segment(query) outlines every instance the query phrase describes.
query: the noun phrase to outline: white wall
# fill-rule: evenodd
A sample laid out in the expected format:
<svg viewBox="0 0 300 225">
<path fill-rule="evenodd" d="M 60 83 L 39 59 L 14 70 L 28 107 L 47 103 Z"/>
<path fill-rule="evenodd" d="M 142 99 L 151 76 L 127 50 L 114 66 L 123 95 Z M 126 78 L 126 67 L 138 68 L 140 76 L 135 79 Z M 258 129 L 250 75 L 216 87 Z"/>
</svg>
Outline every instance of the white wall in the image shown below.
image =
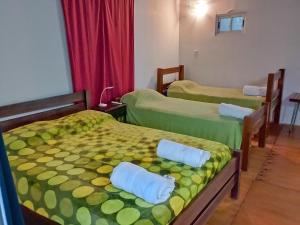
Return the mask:
<svg viewBox="0 0 300 225">
<path fill-rule="evenodd" d="M 49 0 L 45 1 L 31 0 L 1 0 L 0 15 L 0 105 L 4 105 L 23 101 L 67 93 L 72 91 L 71 79 L 70 75 L 63 18 L 60 4 L 60 0 Z"/>
<path fill-rule="evenodd" d="M 179 13 L 177 0 L 136 0 L 135 3 L 135 86 L 137 89 L 144 88 L 156 88 L 156 71 L 158 67 L 168 67 L 178 65 L 179 59 Z"/>
<path fill-rule="evenodd" d="M 268 73 L 283 67 L 287 68 L 284 95 L 284 108 L 282 114 L 282 120 L 285 124 L 290 122 L 291 112 L 293 105 L 288 103 L 287 97 L 291 93 L 296 91 L 300 92 L 300 25 L 299 21 L 300 4 L 300 0 L 208 0 L 210 9 L 208 15 L 201 19 L 197 20 L 189 14 L 191 13 L 186 6 L 186 0 L 182 0 L 181 5 L 180 30 L 180 63 L 185 64 L 187 78 L 197 81 L 203 84 L 230 87 L 240 87 L 245 84 L 249 84 L 262 83 L 266 78 Z M 226 13 L 231 9 L 247 12 L 245 33 L 232 33 L 222 34 L 215 36 L 215 14 Z M 194 54 L 194 50 L 199 50 L 199 54 Z M 300 124 L 300 115 L 298 119 L 298 124 Z"/>
</svg>

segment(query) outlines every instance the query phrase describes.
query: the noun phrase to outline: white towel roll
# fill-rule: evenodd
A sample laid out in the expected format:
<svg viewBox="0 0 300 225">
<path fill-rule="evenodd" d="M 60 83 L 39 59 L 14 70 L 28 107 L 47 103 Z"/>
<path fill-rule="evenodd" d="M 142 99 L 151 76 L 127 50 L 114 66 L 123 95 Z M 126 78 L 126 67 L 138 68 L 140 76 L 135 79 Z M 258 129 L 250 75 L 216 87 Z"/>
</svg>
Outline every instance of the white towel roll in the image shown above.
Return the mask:
<svg viewBox="0 0 300 225">
<path fill-rule="evenodd" d="M 165 158 L 169 160 L 180 162 L 189 165 L 193 167 L 200 167 L 205 164 L 206 161 L 210 159 L 211 155 L 210 152 L 195 148 L 171 141 L 163 139 L 159 142 L 157 149 L 157 155 L 160 157 Z"/>
<path fill-rule="evenodd" d="M 245 85 L 243 88 L 243 91 L 244 95 L 251 96 L 266 96 L 267 88 L 268 87 L 253 86 L 249 85 Z"/>
<path fill-rule="evenodd" d="M 110 178 L 112 184 L 116 187 L 125 191 L 133 194 L 141 198 L 150 203 L 154 204 L 158 204 L 164 202 L 169 198 L 175 187 L 175 178 L 168 176 L 161 176 L 154 173 L 149 172 L 143 168 L 128 162 L 122 162 L 116 167 L 114 169 Z"/>
<path fill-rule="evenodd" d="M 227 116 L 236 118 L 240 119 L 244 119 L 244 117 L 249 115 L 254 112 L 254 110 L 249 108 L 242 107 L 230 104 L 221 103 L 220 105 L 219 103 L 219 114 L 223 116 Z"/>
</svg>

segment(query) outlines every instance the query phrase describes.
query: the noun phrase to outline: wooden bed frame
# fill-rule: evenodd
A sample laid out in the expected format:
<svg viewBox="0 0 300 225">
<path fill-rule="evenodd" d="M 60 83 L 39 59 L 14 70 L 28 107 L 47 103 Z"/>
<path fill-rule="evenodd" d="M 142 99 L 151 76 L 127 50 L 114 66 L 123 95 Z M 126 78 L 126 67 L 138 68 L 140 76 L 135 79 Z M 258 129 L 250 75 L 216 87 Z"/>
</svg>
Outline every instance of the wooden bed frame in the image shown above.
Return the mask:
<svg viewBox="0 0 300 225">
<path fill-rule="evenodd" d="M 164 68 L 158 68 L 157 71 L 157 91 L 162 94 L 167 95 L 167 91 L 169 87 L 173 82 L 164 83 L 164 79 L 163 78 L 167 75 L 171 74 L 178 73 L 178 80 L 184 80 L 184 65 L 179 65 L 178 67 Z"/>
<path fill-rule="evenodd" d="M 61 117 L 72 113 L 81 111 L 89 108 L 89 94 L 85 91 L 79 92 L 58 96 L 42 99 L 36 100 L 4 106 L 0 106 L 0 119 L 7 117 L 19 116 L 14 118 L 0 121 L 0 127 L 4 132 L 23 125 L 31 123 L 35 121 L 42 120 L 49 120 Z"/>
<path fill-rule="evenodd" d="M 267 88 L 266 99 L 265 103 L 269 105 L 268 116 L 268 124 L 279 125 L 280 121 L 280 116 L 282 101 L 285 73 L 285 69 L 279 69 L 278 72 L 268 74 L 268 79 Z M 158 68 L 157 73 L 157 91 L 162 94 L 166 95 L 169 86 L 174 82 L 164 83 L 163 77 L 167 75 L 177 73 L 179 73 L 178 80 L 184 80 L 184 65 L 179 65 L 178 67 L 164 68 Z"/>
<path fill-rule="evenodd" d="M 267 92 L 266 97 L 266 101 L 269 105 L 268 118 L 268 124 L 271 125 L 279 125 L 280 123 L 280 117 L 282 102 L 283 91 L 285 74 L 285 69 L 279 69 L 278 72 L 274 73 L 270 73 L 268 76 Z"/>
<path fill-rule="evenodd" d="M 264 105 L 259 109 L 254 112 L 250 115 L 245 117 L 243 121 L 243 125 L 242 142 L 241 146 L 242 154 L 242 168 L 243 172 L 248 170 L 249 158 L 249 152 L 250 150 L 252 137 L 257 134 L 258 138 L 258 145 L 259 147 L 264 148 L 266 143 L 267 129 L 268 111 L 269 107 L 267 102 L 265 105 Z"/>
<path fill-rule="evenodd" d="M 248 157 L 250 145 L 251 140 L 252 136 L 258 132 L 259 143 L 259 147 L 265 147 L 265 141 L 268 131 L 274 126 L 278 126 L 280 122 L 280 116 L 282 101 L 283 87 L 284 85 L 285 69 L 281 69 L 276 73 L 270 73 L 268 76 L 268 82 L 267 87 L 266 100 L 263 107 L 258 110 L 248 117 L 245 117 L 244 120 L 243 137 L 241 150 L 243 150 L 242 169 L 246 171 L 248 167 Z M 172 82 L 164 83 L 163 79 L 165 75 L 177 73 L 179 74 L 178 80 L 184 80 L 184 67 L 185 66 L 181 65 L 177 67 L 168 68 L 164 69 L 160 68 L 157 71 L 157 91 L 161 93 L 166 95 L 168 88 Z"/>
<path fill-rule="evenodd" d="M 190 224 L 197 225 L 205 224 L 207 220 L 221 200 L 230 192 L 233 199 L 237 199 L 239 192 L 240 168 L 240 151 L 234 151 L 232 159 L 229 162 L 222 170 L 190 204 L 179 215 L 172 223 L 174 225 Z M 0 118 L 11 116 L 15 116 L 21 113 L 29 113 L 38 110 L 42 110 L 54 107 L 65 106 L 61 108 L 20 117 L 17 119 L 10 119 L 0 122 L 0 127 L 5 131 L 36 121 L 53 119 L 83 110 L 89 109 L 87 94 L 85 91 L 72 94 L 54 97 L 33 101 L 5 106 L 0 107 Z M 31 210 L 22 206 L 25 222 L 27 225 L 57 225 L 57 223 L 39 215 Z"/>
</svg>

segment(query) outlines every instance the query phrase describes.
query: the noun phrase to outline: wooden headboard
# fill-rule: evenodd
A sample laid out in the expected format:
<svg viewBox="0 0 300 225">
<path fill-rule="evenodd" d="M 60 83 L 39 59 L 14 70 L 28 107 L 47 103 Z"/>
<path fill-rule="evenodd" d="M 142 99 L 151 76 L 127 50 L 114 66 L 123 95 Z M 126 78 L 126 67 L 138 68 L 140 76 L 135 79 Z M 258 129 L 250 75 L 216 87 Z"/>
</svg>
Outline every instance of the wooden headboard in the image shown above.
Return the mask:
<svg viewBox="0 0 300 225">
<path fill-rule="evenodd" d="M 3 131 L 7 131 L 14 128 L 37 121 L 42 120 L 47 120 L 54 119 L 73 113 L 88 109 L 89 107 L 89 99 L 87 90 L 70 94 L 52 97 L 20 103 L 4 106 L 0 106 L 0 127 Z M 9 118 L 13 116 L 15 118 Z"/>
<path fill-rule="evenodd" d="M 272 122 L 275 124 L 279 124 L 280 120 L 280 116 L 282 101 L 283 90 L 284 84 L 285 73 L 285 69 L 279 69 L 278 72 L 274 73 L 270 73 L 268 76 L 267 92 L 266 97 L 266 101 L 269 105 L 268 119 L 268 123 Z"/>
<path fill-rule="evenodd" d="M 184 65 L 179 65 L 178 67 L 164 68 L 158 68 L 157 73 L 157 91 L 162 94 L 166 94 L 167 90 L 169 86 L 172 82 L 168 83 L 164 83 L 164 76 L 175 73 L 177 73 L 179 74 L 178 78 L 179 80 L 183 80 L 184 78 Z"/>
</svg>

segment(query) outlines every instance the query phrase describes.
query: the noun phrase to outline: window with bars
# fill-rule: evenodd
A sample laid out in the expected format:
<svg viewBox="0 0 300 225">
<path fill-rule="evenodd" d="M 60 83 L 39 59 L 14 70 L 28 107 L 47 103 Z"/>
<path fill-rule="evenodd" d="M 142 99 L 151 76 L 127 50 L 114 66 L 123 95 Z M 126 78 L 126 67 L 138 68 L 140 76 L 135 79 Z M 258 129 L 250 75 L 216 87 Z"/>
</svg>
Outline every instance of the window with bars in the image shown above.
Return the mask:
<svg viewBox="0 0 300 225">
<path fill-rule="evenodd" d="M 238 13 L 233 14 L 227 14 L 217 15 L 216 18 L 216 34 L 227 32 L 233 32 L 238 31 L 236 32 L 241 32 L 244 30 L 245 24 L 245 14 L 243 13 Z"/>
</svg>

